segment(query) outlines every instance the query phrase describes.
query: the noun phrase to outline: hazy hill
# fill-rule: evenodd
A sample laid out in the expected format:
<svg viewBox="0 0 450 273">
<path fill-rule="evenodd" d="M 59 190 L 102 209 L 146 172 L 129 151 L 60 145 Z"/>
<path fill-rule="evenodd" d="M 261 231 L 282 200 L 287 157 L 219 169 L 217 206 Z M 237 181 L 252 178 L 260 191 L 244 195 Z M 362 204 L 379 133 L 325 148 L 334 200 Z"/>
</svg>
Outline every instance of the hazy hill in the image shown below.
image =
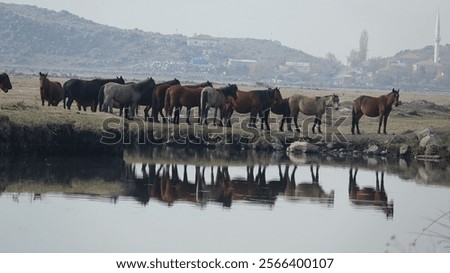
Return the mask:
<svg viewBox="0 0 450 273">
<path fill-rule="evenodd" d="M 54 70 L 79 73 L 80 71 L 122 73 L 158 74 L 168 76 L 182 74 L 187 77 L 204 74 L 220 76 L 226 74 L 226 64 L 229 59 L 250 59 L 265 63 L 270 63 L 273 68 L 288 61 L 303 62 L 318 62 L 322 60 L 301 51 L 286 47 L 277 42 L 267 40 L 218 38 L 218 46 L 212 49 L 207 49 L 194 46 L 188 46 L 188 37 L 181 35 L 163 35 L 158 33 L 135 30 L 125 30 L 99 24 L 82 18 L 65 11 L 57 12 L 33 6 L 0 3 L 0 62 L 2 66 L 15 67 L 31 67 L 37 69 Z M 203 66 L 193 65 L 195 59 L 202 59 Z"/>
</svg>

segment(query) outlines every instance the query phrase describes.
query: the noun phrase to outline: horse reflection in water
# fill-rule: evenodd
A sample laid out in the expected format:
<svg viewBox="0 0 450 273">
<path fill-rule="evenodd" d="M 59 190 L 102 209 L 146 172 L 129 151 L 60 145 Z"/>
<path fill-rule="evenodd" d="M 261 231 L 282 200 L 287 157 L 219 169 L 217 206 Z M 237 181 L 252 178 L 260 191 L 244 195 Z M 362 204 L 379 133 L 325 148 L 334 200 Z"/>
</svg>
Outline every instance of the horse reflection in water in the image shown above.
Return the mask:
<svg viewBox="0 0 450 273">
<path fill-rule="evenodd" d="M 327 194 L 319 184 L 318 167 L 314 172 L 311 164 L 312 181 L 296 184 L 295 179 L 297 166 L 294 166 L 293 172 L 289 174 L 289 166 L 285 166 L 285 172 L 279 165 L 279 178 L 268 181 L 266 177 L 266 166 L 246 166 L 246 176 L 231 178 L 228 166 L 217 166 L 205 167 L 195 166 L 194 179 L 188 180 L 188 166 L 184 165 L 183 176 L 179 170 L 180 165 L 164 164 L 158 168 L 154 165 L 143 164 L 141 168 L 142 178 L 136 178 L 136 169 L 132 170 L 134 180 L 137 185 L 132 193 L 142 204 L 147 204 L 150 198 L 155 198 L 171 206 L 177 201 L 183 201 L 196 204 L 203 207 L 209 202 L 219 203 L 226 207 L 231 207 L 233 201 L 245 201 L 251 204 L 262 204 L 273 206 L 278 196 L 283 193 L 295 200 L 309 200 L 330 205 L 334 203 L 334 190 Z M 206 168 L 210 168 L 210 180 L 205 175 Z"/>
<path fill-rule="evenodd" d="M 381 209 L 385 213 L 387 218 L 392 218 L 394 210 L 393 201 L 388 202 L 388 198 L 384 186 L 384 171 L 381 171 L 381 182 L 379 179 L 379 173 L 380 172 L 376 171 L 376 183 L 375 187 L 365 187 L 361 188 L 357 185 L 356 176 L 358 171 L 357 167 L 353 173 L 353 168 L 350 168 L 349 173 L 349 197 L 353 204 L 360 206 L 373 206 Z"/>
<path fill-rule="evenodd" d="M 280 177 L 284 177 L 283 178 L 286 184 L 284 194 L 294 200 L 305 200 L 327 204 L 328 206 L 332 206 L 334 203 L 334 190 L 331 190 L 328 194 L 319 183 L 319 171 L 320 165 L 311 163 L 310 166 L 311 181 L 305 181 L 298 184 L 297 185 L 295 177 L 297 169 L 296 165 L 289 177 L 289 165 L 286 165 L 284 174 L 282 174 L 281 166 L 279 166 Z"/>
</svg>

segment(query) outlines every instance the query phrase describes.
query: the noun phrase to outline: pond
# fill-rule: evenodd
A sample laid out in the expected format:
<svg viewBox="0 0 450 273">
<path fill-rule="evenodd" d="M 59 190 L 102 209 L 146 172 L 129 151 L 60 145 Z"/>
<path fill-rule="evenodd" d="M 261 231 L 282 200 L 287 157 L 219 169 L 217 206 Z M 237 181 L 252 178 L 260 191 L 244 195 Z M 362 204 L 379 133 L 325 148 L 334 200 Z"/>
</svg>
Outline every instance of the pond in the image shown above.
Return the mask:
<svg viewBox="0 0 450 273">
<path fill-rule="evenodd" d="M 244 151 L 201 150 L 158 147 L 125 152 L 124 158 L 87 157 L 3 158 L 0 164 L 0 213 L 3 219 L 0 228 L 0 252 L 132 252 L 178 253 L 183 252 L 259 252 L 275 253 L 282 252 L 361 252 L 365 253 L 396 252 L 450 252 L 450 169 L 447 162 L 409 162 L 399 159 L 365 158 L 331 158 L 302 156 L 290 157 L 283 153 L 271 153 Z"/>
</svg>

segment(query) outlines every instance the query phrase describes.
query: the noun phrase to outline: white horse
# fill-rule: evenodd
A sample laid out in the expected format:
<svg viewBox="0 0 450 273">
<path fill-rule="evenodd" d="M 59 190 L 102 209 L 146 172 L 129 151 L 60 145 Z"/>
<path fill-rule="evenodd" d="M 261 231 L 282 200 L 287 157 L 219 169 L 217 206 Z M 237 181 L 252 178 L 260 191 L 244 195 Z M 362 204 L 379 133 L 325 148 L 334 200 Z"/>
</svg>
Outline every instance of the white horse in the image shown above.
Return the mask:
<svg viewBox="0 0 450 273">
<path fill-rule="evenodd" d="M 155 86 L 155 82 L 151 77 L 149 79 L 133 84 L 120 84 L 111 82 L 104 85 L 103 89 L 104 101 L 102 111 L 107 112 L 108 110 L 111 114 L 114 103 L 118 103 L 122 106 L 130 105 L 131 117 L 134 117 L 140 99 L 143 94 L 148 92 L 152 92 Z"/>
<path fill-rule="evenodd" d="M 237 91 L 238 89 L 235 83 L 231 85 L 229 83 L 228 86 L 217 89 L 210 87 L 206 87 L 202 90 L 201 94 L 201 98 L 200 111 L 201 115 L 200 124 L 207 124 L 206 120 L 208 115 L 208 112 L 211 107 L 215 108 L 214 121 L 214 125 L 216 120 L 218 108 L 220 112 L 220 120 L 222 124 L 223 113 L 223 107 L 225 106 L 228 97 L 233 97 L 236 101 L 237 97 Z"/>
<path fill-rule="evenodd" d="M 318 124 L 318 132 L 322 133 L 320 128 L 321 122 L 322 124 L 321 118 L 327 107 L 332 107 L 336 110 L 340 109 L 339 108 L 339 98 L 336 94 L 320 97 L 308 97 L 301 95 L 294 95 L 289 98 L 289 105 L 296 129 L 299 131 L 298 122 L 298 116 L 301 111 L 304 115 L 314 115 L 315 117 L 314 124 L 312 130 L 315 134 L 315 128 Z"/>
</svg>

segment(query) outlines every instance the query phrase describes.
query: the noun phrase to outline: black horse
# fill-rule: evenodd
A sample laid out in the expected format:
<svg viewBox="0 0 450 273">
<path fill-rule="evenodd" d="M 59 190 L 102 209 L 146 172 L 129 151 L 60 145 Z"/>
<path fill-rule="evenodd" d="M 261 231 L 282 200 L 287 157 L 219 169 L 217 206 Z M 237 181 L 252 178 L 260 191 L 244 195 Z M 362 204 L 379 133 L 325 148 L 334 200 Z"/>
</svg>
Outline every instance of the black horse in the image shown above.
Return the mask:
<svg viewBox="0 0 450 273">
<path fill-rule="evenodd" d="M 278 114 L 283 116 L 282 117 L 280 124 L 279 130 L 283 133 L 283 127 L 285 122 L 286 122 L 288 131 L 292 131 L 292 127 L 291 124 L 292 118 L 290 109 L 289 104 L 289 98 L 283 98 L 280 103 L 272 105 L 271 110 L 274 114 Z"/>
<path fill-rule="evenodd" d="M 68 97 L 67 103 L 67 107 L 69 110 L 74 100 L 81 103 L 93 102 L 93 111 L 95 112 L 97 108 L 99 91 L 101 86 L 109 82 L 115 82 L 121 84 L 125 83 L 122 77 L 117 77 L 114 79 L 100 79 L 88 80 L 90 81 L 75 79 L 71 79 L 66 82 L 63 87 L 64 91 L 64 105 L 66 105 L 65 100 Z"/>
<path fill-rule="evenodd" d="M 1 75 L 0 73 L 0 89 L 4 91 L 6 93 L 8 93 L 9 90 L 12 89 L 12 85 L 10 81 L 9 77 L 6 73 L 2 73 Z"/>
<path fill-rule="evenodd" d="M 143 94 L 142 95 L 138 103 L 138 105 L 145 106 L 144 113 L 145 120 L 149 119 L 149 112 L 150 108 L 156 107 L 153 102 L 154 101 L 155 91 L 159 86 L 166 85 L 170 86 L 175 85 L 179 85 L 180 83 L 179 79 L 173 78 L 175 79 L 164 82 L 156 84 L 154 89 L 152 91 L 154 92 L 147 92 Z"/>
</svg>

